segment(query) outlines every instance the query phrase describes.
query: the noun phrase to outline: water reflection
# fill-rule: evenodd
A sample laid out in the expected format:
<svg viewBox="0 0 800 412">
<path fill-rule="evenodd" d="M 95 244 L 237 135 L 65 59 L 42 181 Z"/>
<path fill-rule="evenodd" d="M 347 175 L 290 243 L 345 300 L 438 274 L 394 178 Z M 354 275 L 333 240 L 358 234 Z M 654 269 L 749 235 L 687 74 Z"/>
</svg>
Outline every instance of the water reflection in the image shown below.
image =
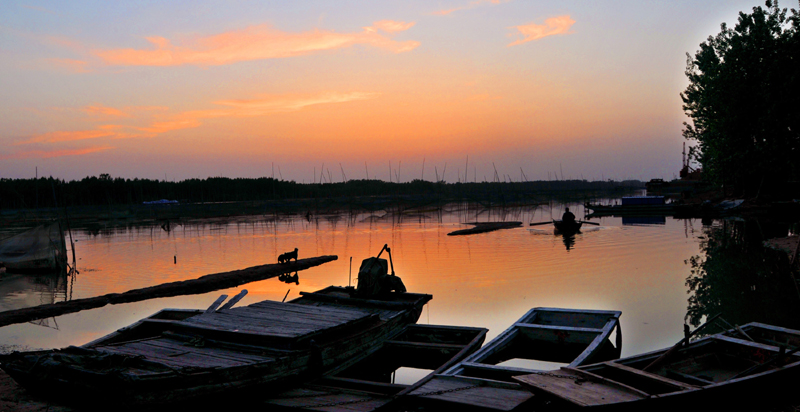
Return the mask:
<svg viewBox="0 0 800 412">
<path fill-rule="evenodd" d="M 337 255 L 338 260 L 303 272 L 303 287 L 296 287 L 300 278 L 296 273 L 202 295 L 189 295 L 106 307 L 58 317 L 59 331 L 27 325 L 16 325 L 0 328 L 0 343 L 46 348 L 85 343 L 165 308 L 206 308 L 221 294 L 235 295 L 244 286 L 249 292 L 240 305 L 266 300 L 292 299 L 302 291 L 314 291 L 330 285 L 356 285 L 349 258 L 357 265 L 387 243 L 391 246 L 395 270 L 410 291 L 433 294 L 434 298 L 421 317 L 420 323 L 484 327 L 489 328 L 489 340 L 533 307 L 556 307 L 623 311 L 621 321 L 626 332 L 623 356 L 667 347 L 682 338 L 687 305 L 687 278 L 691 268 L 683 262 L 699 252 L 700 221 L 667 219 L 664 225 L 624 225 L 620 217 L 601 217 L 597 222 L 602 226 L 584 225 L 580 233 L 569 236 L 554 236 L 552 225 L 509 229 L 471 236 L 453 237 L 446 234 L 471 221 L 494 221 L 551 222 L 562 215 L 565 205 L 556 203 L 496 208 L 473 204 L 452 204 L 443 207 L 375 210 L 367 213 L 315 214 L 300 210 L 292 216 L 256 216 L 188 221 L 172 225 L 169 233 L 161 228 L 163 220 L 147 226 L 111 227 L 101 223 L 77 232 L 80 275 L 74 283 L 74 299 L 97 296 L 276 262 L 279 255 L 298 247 L 302 257 Z M 581 204 L 569 204 L 576 214 L 584 212 Z M 8 296 L 0 296 L 0 303 L 6 303 Z"/>
<path fill-rule="evenodd" d="M 70 300 L 75 273 L 63 271 L 53 273 L 35 274 L 0 274 L 0 311 L 5 311 L 61 302 Z M 58 330 L 58 324 L 54 317 L 31 322 L 40 326 L 52 327 Z"/>
<path fill-rule="evenodd" d="M 567 251 L 568 251 L 575 245 L 576 234 L 581 233 L 579 229 L 578 231 L 565 233 L 561 234 L 565 246 Z"/>
<path fill-rule="evenodd" d="M 719 314 L 729 323 L 739 325 L 756 321 L 800 330 L 800 291 L 792 274 L 787 253 L 765 247 L 763 243 L 765 239 L 788 236 L 790 224 L 753 220 L 724 220 L 704 227 L 700 244 L 701 254 L 693 256 L 686 261 L 691 273 L 686 280 L 690 295 L 686 317 L 688 322 L 697 327 L 704 318 Z M 719 328 L 704 331 L 708 334 L 719 332 Z"/>
<path fill-rule="evenodd" d="M 291 272 L 279 275 L 278 280 L 285 283 L 289 284 L 294 283 L 299 286 L 299 277 L 298 272 L 295 272 L 292 276 Z"/>
</svg>

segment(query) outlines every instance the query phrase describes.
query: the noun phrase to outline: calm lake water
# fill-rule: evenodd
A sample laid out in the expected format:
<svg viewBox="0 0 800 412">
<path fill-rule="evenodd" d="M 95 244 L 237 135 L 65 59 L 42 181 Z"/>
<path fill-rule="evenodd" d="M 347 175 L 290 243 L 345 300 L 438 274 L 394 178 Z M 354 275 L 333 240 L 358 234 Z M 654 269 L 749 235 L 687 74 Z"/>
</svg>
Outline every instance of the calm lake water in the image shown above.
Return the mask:
<svg viewBox="0 0 800 412">
<path fill-rule="evenodd" d="M 692 291 L 686 282 L 693 272 L 689 261 L 694 255 L 704 260 L 715 230 L 730 236 L 727 221 L 714 221 L 704 226 L 699 219 L 676 220 L 672 218 L 626 219 L 611 216 L 591 220 L 600 226 L 587 226 L 571 240 L 555 234 L 551 225 L 528 226 L 529 222 L 545 221 L 562 215 L 565 204 L 488 211 L 455 204 L 451 208 L 394 215 L 382 212 L 354 215 L 268 218 L 261 215 L 229 221 L 215 220 L 176 226 L 168 233 L 158 226 L 74 231 L 80 273 L 72 279 L 12 276 L 0 281 L 0 309 L 4 310 L 70 299 L 84 298 L 275 262 L 278 254 L 298 248 L 300 258 L 336 254 L 339 260 L 299 273 L 299 285 L 284 283 L 274 278 L 208 294 L 159 299 L 89 310 L 46 320 L 37 324 L 28 323 L 0 328 L 0 344 L 24 348 L 54 348 L 86 343 L 164 308 L 206 308 L 221 294 L 235 295 L 241 288 L 250 291 L 239 306 L 262 300 L 296 299 L 301 291 L 314 291 L 329 285 L 349 285 L 352 262 L 353 285 L 361 260 L 376 254 L 385 243 L 391 247 L 395 270 L 410 291 L 434 295 L 418 323 L 488 327 L 488 341 L 533 307 L 622 310 L 623 357 L 670 346 L 683 337 L 683 325 L 693 296 L 697 297 L 695 308 L 715 299 Z M 470 236 L 447 236 L 448 232 L 467 227 L 461 221 L 522 221 L 526 226 Z M 770 322 L 777 311 L 793 309 L 770 297 L 762 301 L 775 302 L 779 309 L 740 308 L 756 319 L 744 319 L 741 314 L 731 314 L 730 323 L 754 320 Z M 731 307 L 737 306 L 738 293 L 755 293 L 755 283 L 744 280 L 744 291 L 733 291 Z M 584 216 L 582 205 L 567 205 L 579 216 Z M 798 299 L 789 287 L 790 298 Z M 735 309 L 721 308 L 726 313 Z"/>
</svg>

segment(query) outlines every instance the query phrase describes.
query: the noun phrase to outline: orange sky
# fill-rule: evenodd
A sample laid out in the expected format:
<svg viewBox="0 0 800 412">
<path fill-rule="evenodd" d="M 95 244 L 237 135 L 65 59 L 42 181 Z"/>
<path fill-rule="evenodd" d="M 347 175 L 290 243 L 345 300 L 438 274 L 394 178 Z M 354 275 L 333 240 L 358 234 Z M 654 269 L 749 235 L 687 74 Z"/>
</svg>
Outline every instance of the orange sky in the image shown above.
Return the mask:
<svg viewBox="0 0 800 412">
<path fill-rule="evenodd" d="M 268 5 L 207 3 L 146 5 L 113 5 L 97 2 L 10 2 L 0 19 L 0 84 L 5 92 L 0 104 L 1 178 L 31 177 L 36 173 L 69 179 L 108 173 L 112 176 L 179 179 L 210 176 L 253 177 L 271 175 L 275 163 L 284 179 L 311 182 L 325 163 L 339 182 L 342 170 L 351 178 L 371 177 L 388 180 L 390 172 L 404 181 L 421 177 L 429 180 L 448 163 L 447 181 L 463 178 L 466 156 L 470 158 L 469 180 L 493 176 L 493 168 L 516 181 L 521 167 L 529 179 L 546 179 L 549 172 L 562 169 L 565 178 L 672 178 L 680 166 L 682 109 L 679 94 L 686 84 L 683 74 L 686 52 L 691 52 L 724 21 L 733 22 L 738 11 L 749 9 L 751 3 L 714 1 L 698 4 L 568 3 L 475 0 L 439 3 L 413 2 L 353 5 L 273 3 Z"/>
</svg>

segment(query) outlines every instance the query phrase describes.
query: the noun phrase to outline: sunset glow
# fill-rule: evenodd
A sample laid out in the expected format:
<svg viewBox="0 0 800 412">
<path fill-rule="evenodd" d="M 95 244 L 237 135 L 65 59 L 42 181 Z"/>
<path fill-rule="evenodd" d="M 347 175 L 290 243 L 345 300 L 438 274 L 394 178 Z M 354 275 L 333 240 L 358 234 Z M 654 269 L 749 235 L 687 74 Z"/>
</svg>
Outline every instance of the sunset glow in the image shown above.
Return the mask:
<svg viewBox="0 0 800 412">
<path fill-rule="evenodd" d="M 740 10 L 750 10 L 754 3 L 713 1 L 681 8 L 641 2 L 581 4 L 490 0 L 428 2 L 301 6 L 286 1 L 266 5 L 209 3 L 146 5 L 11 1 L 0 16 L 0 84 L 4 91 L 0 106 L 1 178 L 21 178 L 37 173 L 67 179 L 104 174 L 129 178 L 254 177 L 265 176 L 265 164 L 280 165 L 285 180 L 312 181 L 315 167 L 341 164 L 341 178 L 432 179 L 447 166 L 446 181 L 481 180 L 498 169 L 499 174 L 543 181 L 560 167 L 565 178 L 604 179 L 672 178 L 680 168 L 683 114 L 679 94 L 685 87 L 685 53 L 691 53 L 725 21 L 731 24 Z"/>
</svg>

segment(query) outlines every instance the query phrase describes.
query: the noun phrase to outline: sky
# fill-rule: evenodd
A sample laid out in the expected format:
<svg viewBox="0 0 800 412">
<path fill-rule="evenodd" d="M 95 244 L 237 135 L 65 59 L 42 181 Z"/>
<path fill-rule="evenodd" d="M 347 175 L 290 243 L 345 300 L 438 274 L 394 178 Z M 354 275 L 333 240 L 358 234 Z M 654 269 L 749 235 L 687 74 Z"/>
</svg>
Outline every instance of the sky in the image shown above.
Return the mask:
<svg viewBox="0 0 800 412">
<path fill-rule="evenodd" d="M 680 94 L 686 87 L 686 53 L 694 54 L 702 41 L 719 32 L 721 23 L 735 24 L 738 13 L 764 4 L 756 0 L 660 1 L 620 0 L 577 1 L 501 0 L 373 1 L 4 1 L 0 10 L 0 178 L 47 176 L 70 180 L 107 173 L 113 177 L 177 180 L 213 177 L 272 177 L 300 182 L 337 182 L 347 179 L 482 181 L 498 177 L 505 181 L 562 179 L 675 179 L 681 166 L 683 113 Z"/>
</svg>

